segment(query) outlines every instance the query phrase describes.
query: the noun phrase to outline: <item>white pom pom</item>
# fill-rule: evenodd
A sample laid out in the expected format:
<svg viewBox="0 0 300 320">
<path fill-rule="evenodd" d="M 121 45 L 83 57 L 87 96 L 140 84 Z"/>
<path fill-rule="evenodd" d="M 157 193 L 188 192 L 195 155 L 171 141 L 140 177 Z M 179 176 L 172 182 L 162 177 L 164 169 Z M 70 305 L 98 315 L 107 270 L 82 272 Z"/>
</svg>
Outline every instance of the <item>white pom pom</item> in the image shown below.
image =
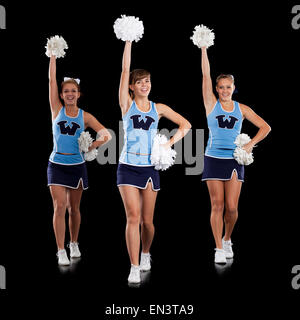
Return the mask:
<svg viewBox="0 0 300 320">
<path fill-rule="evenodd" d="M 95 159 L 97 157 L 98 151 L 97 149 L 93 149 L 90 151 L 85 153 L 84 156 L 85 160 L 87 161 L 91 161 Z"/>
<path fill-rule="evenodd" d="M 122 40 L 125 41 L 134 41 L 138 42 L 142 37 L 144 32 L 144 29 L 143 22 L 133 16 L 130 16 L 122 15 L 121 18 L 116 19 L 116 20 L 113 27 L 117 38 Z"/>
<path fill-rule="evenodd" d="M 214 40 L 215 36 L 213 32 L 210 29 L 203 25 L 199 25 L 197 26 L 196 26 L 194 31 L 193 32 L 193 36 L 190 38 L 196 46 L 200 47 L 198 48 L 204 47 L 208 48 L 214 44 Z"/>
<path fill-rule="evenodd" d="M 83 131 L 78 139 L 79 147 L 80 151 L 83 152 L 88 152 L 89 148 L 92 144 L 93 140 L 89 132 L 85 131 Z"/>
<path fill-rule="evenodd" d="M 49 58 L 52 55 L 56 56 L 58 58 L 64 57 L 65 56 L 65 52 L 64 50 L 68 49 L 68 46 L 65 40 L 61 37 L 57 35 L 53 37 L 52 36 L 49 40 L 48 38 L 47 45 L 45 46 L 46 50 L 46 54 Z"/>
<path fill-rule="evenodd" d="M 237 162 L 242 165 L 248 165 L 252 163 L 253 163 L 254 159 L 253 158 L 253 154 L 251 153 L 246 152 L 245 150 L 240 147 L 236 147 L 234 151 L 234 157 Z"/>
<path fill-rule="evenodd" d="M 246 152 L 243 148 L 243 146 L 251 141 L 251 139 L 247 134 L 243 134 L 243 133 L 237 136 L 234 142 L 237 146 L 234 151 L 234 157 L 237 162 L 242 165 L 248 165 L 252 163 L 253 163 L 254 160 L 252 152 L 250 153 Z"/>
<path fill-rule="evenodd" d="M 166 136 L 159 134 L 158 134 L 154 137 L 151 152 L 151 164 L 155 165 L 155 169 L 158 170 L 165 170 L 167 169 L 175 163 L 176 151 L 170 147 L 167 149 L 161 144 L 166 144 L 167 140 Z"/>
<path fill-rule="evenodd" d="M 238 147 L 241 147 L 246 144 L 250 142 L 251 140 L 251 138 L 246 134 L 242 133 L 240 134 L 236 137 L 236 138 L 234 142 Z"/>
<path fill-rule="evenodd" d="M 79 146 L 80 152 L 84 152 L 84 159 L 87 161 L 91 161 L 95 159 L 97 157 L 98 151 L 97 149 L 93 149 L 90 151 L 88 151 L 93 142 L 93 139 L 88 131 L 83 131 L 78 139 Z"/>
</svg>

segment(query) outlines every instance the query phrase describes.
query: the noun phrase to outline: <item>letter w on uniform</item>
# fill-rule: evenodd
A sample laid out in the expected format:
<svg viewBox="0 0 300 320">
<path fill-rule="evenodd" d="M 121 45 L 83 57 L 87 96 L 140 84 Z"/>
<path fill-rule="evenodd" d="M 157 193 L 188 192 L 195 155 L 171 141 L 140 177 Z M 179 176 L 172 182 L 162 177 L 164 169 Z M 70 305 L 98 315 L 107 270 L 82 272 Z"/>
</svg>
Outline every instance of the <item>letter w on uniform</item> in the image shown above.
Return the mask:
<svg viewBox="0 0 300 320">
<path fill-rule="evenodd" d="M 233 129 L 234 126 L 236 121 L 238 121 L 238 119 L 232 116 L 229 116 L 230 120 L 230 121 L 227 119 L 224 120 L 225 115 L 220 115 L 215 117 L 217 118 L 219 127 L 222 128 Z"/>
<path fill-rule="evenodd" d="M 148 116 L 145 116 L 146 120 L 147 118 L 146 123 L 143 119 L 139 120 L 139 117 L 141 117 L 141 115 L 134 115 L 130 117 L 133 121 L 133 126 L 136 130 L 137 129 L 149 130 L 150 127 L 153 122 L 155 122 L 155 121 L 152 117 Z"/>
<path fill-rule="evenodd" d="M 71 129 L 69 125 L 66 126 L 67 121 L 61 121 L 56 124 L 60 127 L 61 134 L 66 135 L 74 136 L 78 128 L 80 128 L 80 125 L 75 122 L 71 122 L 72 126 L 72 128 Z"/>
</svg>

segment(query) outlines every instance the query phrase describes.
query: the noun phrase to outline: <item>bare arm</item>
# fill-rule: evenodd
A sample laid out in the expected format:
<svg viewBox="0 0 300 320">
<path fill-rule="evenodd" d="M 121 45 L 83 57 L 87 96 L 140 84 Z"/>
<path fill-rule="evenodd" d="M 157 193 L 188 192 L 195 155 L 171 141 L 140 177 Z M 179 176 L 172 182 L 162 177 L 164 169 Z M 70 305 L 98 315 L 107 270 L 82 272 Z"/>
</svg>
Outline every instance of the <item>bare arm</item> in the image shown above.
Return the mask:
<svg viewBox="0 0 300 320">
<path fill-rule="evenodd" d="M 112 137 L 108 130 L 91 114 L 87 112 L 84 112 L 85 126 L 85 127 L 89 127 L 93 129 L 99 136 L 95 142 L 94 140 L 91 146 L 90 145 L 89 151 L 102 145 L 108 142 Z"/>
<path fill-rule="evenodd" d="M 49 96 L 50 106 L 52 114 L 52 118 L 55 118 L 62 106 L 62 104 L 59 98 L 57 82 L 56 77 L 56 57 L 52 55 L 50 58 L 49 67 Z"/>
<path fill-rule="evenodd" d="M 122 114 L 122 115 L 126 113 L 130 106 L 132 102 L 132 100 L 129 94 L 129 77 L 130 73 L 131 55 L 131 49 L 132 43 L 126 40 L 123 55 L 122 66 L 122 70 L 119 89 L 119 103 L 121 108 Z"/>
<path fill-rule="evenodd" d="M 259 116 L 250 108 L 246 105 L 240 104 L 241 110 L 244 118 L 246 119 L 259 128 L 257 134 L 253 137 L 249 143 L 243 146 L 243 150 L 244 148 L 248 153 L 252 151 L 253 147 L 260 141 L 264 139 L 269 133 L 271 131 L 271 127 Z"/>
<path fill-rule="evenodd" d="M 185 136 L 191 128 L 191 123 L 190 125 L 189 121 L 166 105 L 162 104 L 156 104 L 157 110 L 160 116 L 164 117 L 170 120 L 178 125 L 179 127 L 174 136 L 170 139 L 166 145 L 166 147 L 170 147 Z"/>
<path fill-rule="evenodd" d="M 217 100 L 213 92 L 212 82 L 210 72 L 210 66 L 207 54 L 207 49 L 204 47 L 201 48 L 202 54 L 202 58 L 201 63 L 203 80 L 202 78 L 202 91 L 204 103 L 207 115 L 208 114 L 209 114 L 213 108 Z"/>
</svg>

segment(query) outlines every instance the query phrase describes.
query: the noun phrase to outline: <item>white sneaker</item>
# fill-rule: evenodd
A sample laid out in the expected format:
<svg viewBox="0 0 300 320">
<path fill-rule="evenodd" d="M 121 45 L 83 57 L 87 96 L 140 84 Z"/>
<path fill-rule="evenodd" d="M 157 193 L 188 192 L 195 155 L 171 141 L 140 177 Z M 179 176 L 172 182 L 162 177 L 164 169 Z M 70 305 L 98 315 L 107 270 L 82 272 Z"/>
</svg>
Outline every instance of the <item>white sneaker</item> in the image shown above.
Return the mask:
<svg viewBox="0 0 300 320">
<path fill-rule="evenodd" d="M 233 258 L 234 253 L 233 255 L 232 245 L 233 245 L 231 241 L 232 240 L 225 241 L 223 237 L 222 241 L 222 245 L 223 249 L 225 252 L 225 253 L 226 258 Z"/>
<path fill-rule="evenodd" d="M 131 265 L 130 273 L 128 278 L 128 282 L 131 283 L 140 283 L 141 281 L 140 272 L 140 268 L 139 266 Z"/>
<path fill-rule="evenodd" d="M 215 263 L 224 263 L 228 262 L 226 260 L 225 251 L 222 249 L 215 248 L 216 252 L 215 253 Z"/>
<path fill-rule="evenodd" d="M 58 262 L 59 265 L 70 265 L 70 261 L 69 260 L 65 249 L 62 249 L 57 252 Z"/>
<path fill-rule="evenodd" d="M 140 264 L 140 270 L 143 271 L 149 271 L 151 268 L 151 257 L 150 253 L 143 253 L 142 251 L 141 255 Z"/>
<path fill-rule="evenodd" d="M 68 246 L 70 249 L 70 257 L 73 258 L 77 258 L 81 257 L 81 254 L 79 248 L 79 243 L 75 242 L 70 242 Z"/>
</svg>

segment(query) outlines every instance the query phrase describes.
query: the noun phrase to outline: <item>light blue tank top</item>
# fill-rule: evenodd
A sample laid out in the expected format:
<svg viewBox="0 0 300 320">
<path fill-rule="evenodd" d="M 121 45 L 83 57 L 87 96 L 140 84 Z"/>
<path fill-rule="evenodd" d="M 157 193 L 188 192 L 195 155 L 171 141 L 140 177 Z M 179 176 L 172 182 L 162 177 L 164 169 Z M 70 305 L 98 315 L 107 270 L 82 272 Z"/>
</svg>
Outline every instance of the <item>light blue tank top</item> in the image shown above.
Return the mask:
<svg viewBox="0 0 300 320">
<path fill-rule="evenodd" d="M 241 131 L 243 116 L 239 106 L 238 102 L 234 101 L 234 107 L 231 112 L 225 111 L 222 106 L 218 99 L 212 111 L 207 115 L 207 120 L 209 131 L 209 137 L 205 151 L 205 155 L 218 158 L 225 158 L 230 159 L 234 158 L 233 153 L 236 146 L 234 142 L 237 136 Z"/>
<path fill-rule="evenodd" d="M 150 110 L 146 112 L 139 110 L 134 100 L 131 106 L 127 112 L 123 117 L 124 141 L 124 145 L 120 157 L 119 161 L 126 164 L 138 166 L 152 166 L 150 157 L 152 147 L 153 139 L 157 132 L 159 117 L 154 103 L 150 101 Z"/>
<path fill-rule="evenodd" d="M 52 122 L 53 142 L 53 150 L 50 156 L 49 160 L 54 163 L 65 165 L 71 165 L 80 164 L 85 162 L 83 155 L 79 149 L 78 139 L 80 135 L 84 130 L 84 123 L 83 110 L 79 109 L 76 117 L 71 117 L 66 115 L 65 107 L 62 107 L 57 116 Z M 62 153 L 68 153 L 67 155 Z"/>
</svg>

